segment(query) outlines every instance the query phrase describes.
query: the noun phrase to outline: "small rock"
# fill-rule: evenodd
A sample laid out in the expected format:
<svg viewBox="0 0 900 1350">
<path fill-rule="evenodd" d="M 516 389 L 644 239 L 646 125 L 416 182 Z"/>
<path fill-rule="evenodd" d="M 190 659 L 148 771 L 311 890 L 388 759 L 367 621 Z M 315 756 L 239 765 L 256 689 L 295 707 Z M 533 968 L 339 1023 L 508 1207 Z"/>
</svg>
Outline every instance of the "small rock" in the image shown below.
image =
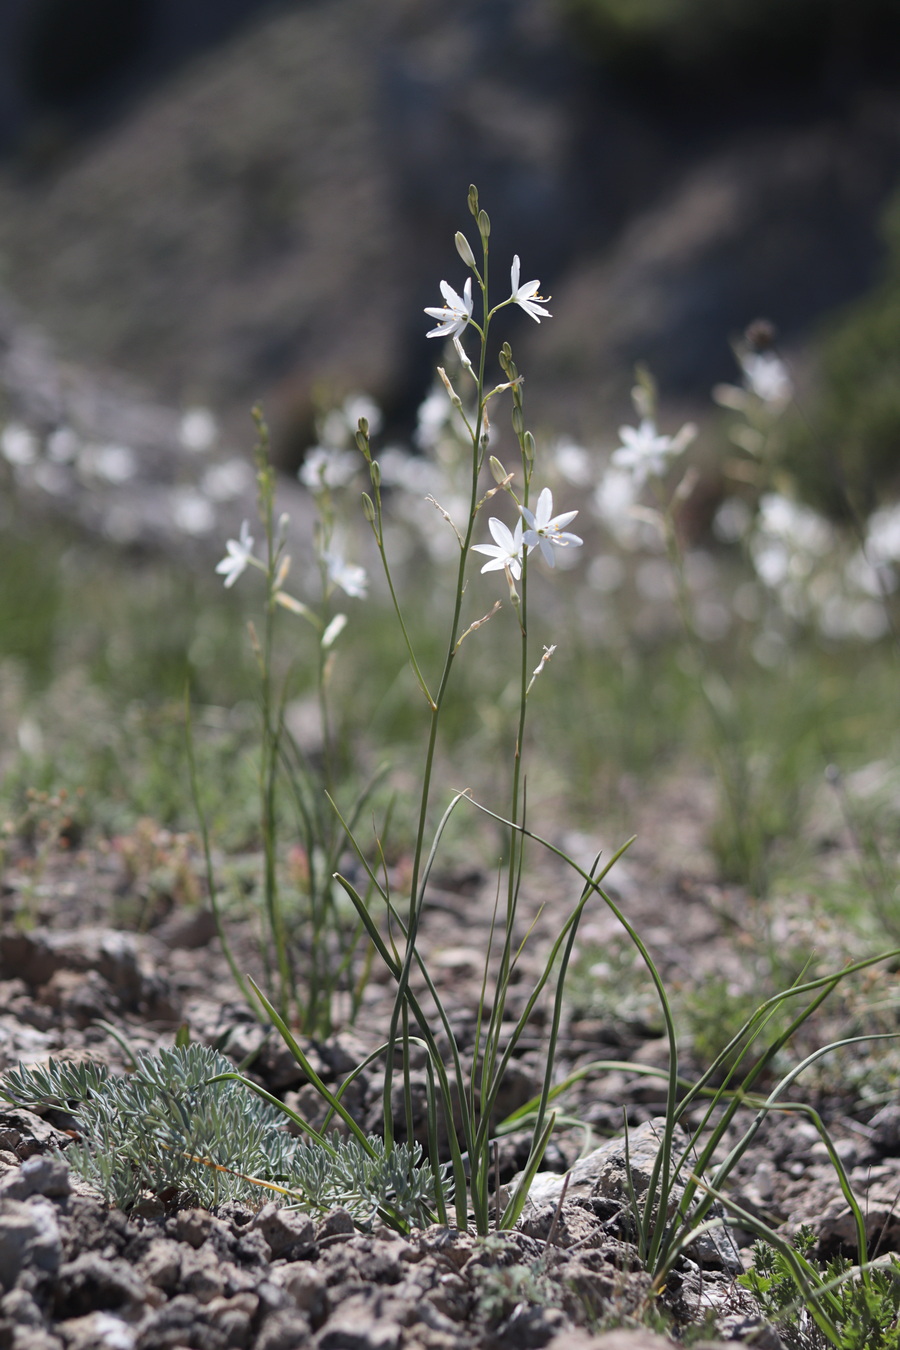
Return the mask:
<svg viewBox="0 0 900 1350">
<path fill-rule="evenodd" d="M 176 1236 L 179 1240 L 188 1244 L 195 1249 L 200 1247 L 209 1237 L 213 1224 L 213 1215 L 204 1209 L 196 1208 L 188 1210 L 180 1211 L 175 1217 L 172 1225 Z"/>
<path fill-rule="evenodd" d="M 263 1207 L 250 1223 L 251 1230 L 260 1232 L 269 1246 L 273 1258 L 287 1256 L 296 1259 L 313 1250 L 316 1240 L 315 1225 L 309 1216 L 285 1209 L 272 1202 Z"/>
<path fill-rule="evenodd" d="M 28 1203 L 4 1198 L 0 1203 L 0 1289 L 10 1290 L 26 1265 L 51 1273 L 59 1268 L 62 1255 L 62 1247 L 55 1208 L 49 1201 L 41 1200 Z"/>
<path fill-rule="evenodd" d="M 278 1311 L 267 1318 L 254 1343 L 254 1350 L 296 1350 L 308 1342 L 310 1335 L 310 1328 L 301 1313 L 294 1309 Z"/>
<path fill-rule="evenodd" d="M 202 1247 L 198 1250 L 188 1250 L 182 1259 L 181 1278 L 183 1291 L 195 1297 L 201 1304 L 206 1304 L 223 1295 L 227 1286 L 226 1278 L 214 1252 L 211 1247 Z"/>
<path fill-rule="evenodd" d="M 65 1338 L 67 1350 L 135 1350 L 137 1343 L 136 1329 L 108 1312 L 96 1311 L 84 1316 L 60 1322 L 59 1328 Z"/>
<path fill-rule="evenodd" d="M 117 1258 L 108 1259 L 95 1251 L 87 1251 L 60 1266 L 54 1291 L 54 1305 L 57 1316 L 77 1319 L 96 1311 L 110 1311 L 133 1306 L 141 1306 L 148 1300 L 146 1287 L 133 1267 L 123 1259 Z"/>
<path fill-rule="evenodd" d="M 324 1276 L 312 1265 L 307 1262 L 300 1261 L 273 1269 L 273 1276 L 282 1286 L 296 1307 L 309 1315 L 314 1324 L 321 1320 L 326 1310 L 326 1282 Z"/>
<path fill-rule="evenodd" d="M 379 1315 L 372 1299 L 362 1295 L 355 1295 L 343 1301 L 315 1337 L 316 1350 L 399 1350 L 403 1337 L 403 1329 L 399 1321 L 388 1315 Z"/>
<path fill-rule="evenodd" d="M 319 1223 L 316 1230 L 316 1238 L 320 1243 L 353 1236 L 356 1231 L 352 1217 L 347 1210 L 339 1207 L 327 1213 Z"/>
<path fill-rule="evenodd" d="M 7 1142 L 0 1145 L 11 1149 L 22 1162 L 35 1154 L 63 1148 L 71 1142 L 70 1137 L 35 1113 L 24 1109 L 7 1107 L 0 1111 L 0 1127 Z"/>
<path fill-rule="evenodd" d="M 55 1335 L 43 1328 L 15 1327 L 12 1342 L 13 1350 L 63 1350 L 63 1342 Z"/>
<path fill-rule="evenodd" d="M 872 1118 L 869 1124 L 873 1132 L 873 1141 L 886 1154 L 895 1154 L 900 1148 L 900 1104 L 891 1102 L 881 1108 Z"/>
<path fill-rule="evenodd" d="M 7 1319 L 17 1327 L 43 1327 L 45 1322 L 41 1310 L 30 1293 L 26 1289 L 17 1288 L 6 1294 L 0 1301 L 0 1316 Z"/>
<path fill-rule="evenodd" d="M 5 1175 L 0 1180 L 0 1198 L 5 1197 L 16 1200 L 25 1200 L 34 1194 L 55 1198 L 63 1198 L 70 1193 L 69 1170 L 62 1157 L 38 1154 L 29 1158 L 13 1173 Z"/>
<path fill-rule="evenodd" d="M 154 1238 L 138 1263 L 136 1269 L 143 1279 L 155 1287 L 167 1292 L 173 1292 L 181 1278 L 181 1249 L 176 1241 L 165 1238 Z"/>
</svg>

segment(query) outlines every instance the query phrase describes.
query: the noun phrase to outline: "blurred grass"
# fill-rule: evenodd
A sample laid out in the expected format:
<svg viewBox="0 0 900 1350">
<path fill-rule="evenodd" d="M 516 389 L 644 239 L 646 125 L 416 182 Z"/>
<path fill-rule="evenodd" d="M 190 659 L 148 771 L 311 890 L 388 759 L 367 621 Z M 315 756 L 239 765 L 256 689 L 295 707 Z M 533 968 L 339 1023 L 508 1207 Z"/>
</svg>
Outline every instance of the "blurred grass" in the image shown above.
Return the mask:
<svg viewBox="0 0 900 1350">
<path fill-rule="evenodd" d="M 194 828 L 185 752 L 184 694 L 189 681 L 205 808 L 217 840 L 232 850 L 255 844 L 255 669 L 245 626 L 254 605 L 253 587 L 227 593 L 214 575 L 193 575 L 167 559 L 125 559 L 115 551 L 44 531 L 39 551 L 27 535 L 8 531 L 0 542 L 0 725 L 3 737 L 2 812 L 9 818 L 21 813 L 27 790 L 82 792 L 84 825 L 110 834 L 147 815 L 170 828 Z M 895 662 L 887 644 L 829 648 L 805 637 L 777 670 L 766 670 L 747 658 L 741 641 L 716 644 L 715 655 L 731 703 L 729 725 L 740 730 L 733 756 L 742 769 L 739 798 L 712 823 L 709 841 L 723 880 L 746 882 L 748 867 L 769 884 L 781 873 L 799 876 L 816 851 L 803 827 L 830 762 L 848 772 L 875 759 L 896 759 Z M 686 760 L 711 774 L 712 752 L 708 720 L 698 684 L 678 642 L 661 635 L 657 641 L 602 648 L 579 622 L 577 596 L 554 637 L 561 647 L 529 699 L 529 800 L 537 818 L 548 814 L 554 827 L 630 829 L 631 803 Z M 374 601 L 348 603 L 351 622 L 339 645 L 333 692 L 347 782 L 391 760 L 394 786 L 378 795 L 376 816 L 396 786 L 415 797 L 421 736 L 427 712 L 398 648 L 392 618 Z M 512 753 L 504 703 L 515 699 L 517 631 L 511 611 L 503 611 L 461 647 L 442 751 L 453 786 L 472 786 L 484 800 L 501 802 Z M 423 667 L 434 670 L 440 657 L 440 637 L 428 620 L 435 603 L 431 591 L 409 596 L 410 624 L 420 633 Z M 292 697 L 301 704 L 315 691 L 306 634 L 287 625 Z M 569 589 L 580 584 L 572 574 L 558 580 Z M 401 840 L 405 831 L 402 806 L 396 820 Z"/>
</svg>

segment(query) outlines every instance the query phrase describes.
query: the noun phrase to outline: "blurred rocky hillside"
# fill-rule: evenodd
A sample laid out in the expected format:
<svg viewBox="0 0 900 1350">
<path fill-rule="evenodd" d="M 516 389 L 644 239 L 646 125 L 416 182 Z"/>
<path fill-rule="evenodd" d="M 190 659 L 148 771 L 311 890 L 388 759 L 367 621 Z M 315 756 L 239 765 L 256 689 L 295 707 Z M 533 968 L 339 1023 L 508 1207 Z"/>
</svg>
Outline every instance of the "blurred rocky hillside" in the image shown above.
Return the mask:
<svg viewBox="0 0 900 1350">
<path fill-rule="evenodd" d="M 634 361 L 647 360 L 668 397 L 689 407 L 734 371 L 727 340 L 761 312 L 776 320 L 787 350 L 801 353 L 825 316 L 873 284 L 882 261 L 876 225 L 900 166 L 900 98 L 887 75 L 858 65 L 839 79 L 815 69 L 783 78 L 762 68 L 741 87 L 696 90 L 661 79 L 658 59 L 617 69 L 552 0 L 310 0 L 263 4 L 256 0 L 145 0 L 133 6 L 132 28 L 109 29 L 109 0 L 33 0 L 27 25 L 25 0 L 8 0 L 0 23 L 6 64 L 0 118 L 7 153 L 0 166 L 0 278 L 8 333 L 25 318 L 50 338 L 64 364 L 125 375 L 174 409 L 205 403 L 246 443 L 249 404 L 263 398 L 289 457 L 302 453 L 316 407 L 363 388 L 385 405 L 389 430 L 408 428 L 439 354 L 424 338 L 423 306 L 437 303 L 440 278 L 462 283 L 452 233 L 467 224 L 465 189 L 474 180 L 493 219 L 494 282 L 502 291 L 513 251 L 552 296 L 553 321 L 539 330 L 517 312 L 507 330 L 529 381 L 529 408 L 546 422 L 579 436 L 598 421 L 617 426 Z M 3 418 L 23 416 L 26 390 L 7 382 Z M 77 38 L 94 52 L 93 84 L 72 55 Z M 108 36 L 106 49 L 86 41 L 91 31 Z"/>
</svg>

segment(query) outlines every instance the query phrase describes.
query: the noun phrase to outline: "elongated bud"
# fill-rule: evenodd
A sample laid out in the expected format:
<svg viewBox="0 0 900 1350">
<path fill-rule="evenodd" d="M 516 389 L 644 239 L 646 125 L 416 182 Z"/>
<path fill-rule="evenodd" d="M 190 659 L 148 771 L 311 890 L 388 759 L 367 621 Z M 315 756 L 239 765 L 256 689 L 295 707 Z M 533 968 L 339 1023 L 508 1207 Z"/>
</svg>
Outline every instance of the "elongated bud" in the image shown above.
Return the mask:
<svg viewBox="0 0 900 1350">
<path fill-rule="evenodd" d="M 462 410 L 462 402 L 460 398 L 456 393 L 444 369 L 438 366 L 437 372 L 450 398 L 452 405 L 458 410 Z"/>
<path fill-rule="evenodd" d="M 359 429 L 355 435 L 355 440 L 357 447 L 368 461 L 370 458 L 370 451 L 368 437 L 366 433 Z"/>
<path fill-rule="evenodd" d="M 468 241 L 465 235 L 459 230 L 455 236 L 455 243 L 457 251 L 465 265 L 474 271 L 476 268 L 475 258 Z"/>
<path fill-rule="evenodd" d="M 492 455 L 489 459 L 489 464 L 490 470 L 495 482 L 501 487 L 508 482 L 509 476 L 504 467 L 497 457 Z"/>
<path fill-rule="evenodd" d="M 370 463 L 370 477 L 374 487 L 379 488 L 381 484 L 381 474 L 380 465 L 377 460 L 372 460 Z"/>
<path fill-rule="evenodd" d="M 366 417 L 363 416 L 358 419 L 358 432 L 367 438 L 369 434 L 369 423 Z"/>
<path fill-rule="evenodd" d="M 531 464 L 534 462 L 535 448 L 534 436 L 529 430 L 524 433 L 522 445 L 524 455 L 527 463 Z"/>
<path fill-rule="evenodd" d="M 327 626 L 321 638 L 321 644 L 324 649 L 329 649 L 346 626 L 348 621 L 346 614 L 338 613 L 332 619 Z"/>
<path fill-rule="evenodd" d="M 285 554 L 282 559 L 275 579 L 274 588 L 277 590 L 283 586 L 289 573 L 291 562 L 290 555 Z"/>
<path fill-rule="evenodd" d="M 370 496 L 365 491 L 362 495 L 362 501 L 363 511 L 365 518 L 370 524 L 374 524 L 376 514 L 374 504 Z"/>
<path fill-rule="evenodd" d="M 479 208 L 478 203 L 478 189 L 473 183 L 469 188 L 468 195 L 468 206 L 471 214 L 477 218 Z"/>
<path fill-rule="evenodd" d="M 517 436 L 522 436 L 524 431 L 524 416 L 522 408 L 520 404 L 514 404 L 512 411 L 512 422 L 513 428 Z"/>
<path fill-rule="evenodd" d="M 491 228 L 489 216 L 484 210 L 479 210 L 477 217 L 477 223 L 482 239 L 486 241 L 490 235 Z"/>
</svg>

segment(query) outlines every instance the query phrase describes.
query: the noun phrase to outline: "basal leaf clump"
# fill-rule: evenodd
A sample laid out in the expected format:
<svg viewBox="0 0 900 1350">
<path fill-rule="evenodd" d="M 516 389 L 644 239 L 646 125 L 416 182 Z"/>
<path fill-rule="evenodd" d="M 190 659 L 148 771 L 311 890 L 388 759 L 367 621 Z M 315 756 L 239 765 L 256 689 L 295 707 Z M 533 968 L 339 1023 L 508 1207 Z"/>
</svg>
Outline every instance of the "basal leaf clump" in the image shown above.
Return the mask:
<svg viewBox="0 0 900 1350">
<path fill-rule="evenodd" d="M 11 1069 L 0 1078 L 0 1096 L 26 1109 L 56 1108 L 72 1113 L 81 1138 L 64 1152 L 67 1162 L 82 1178 L 102 1193 L 107 1201 L 126 1211 L 154 1196 L 173 1207 L 192 1203 L 212 1209 L 230 1200 L 258 1206 L 273 1198 L 313 1212 L 343 1206 L 363 1225 L 382 1214 L 403 1225 L 428 1223 L 435 1207 L 434 1175 L 430 1166 L 422 1167 L 419 1146 L 398 1145 L 387 1155 L 382 1140 L 372 1139 L 367 1152 L 356 1139 L 333 1135 L 324 1145 L 299 1143 L 287 1130 L 283 1113 L 231 1080 L 210 1081 L 233 1071 L 233 1065 L 217 1051 L 190 1043 L 142 1059 L 132 1074 L 114 1078 L 103 1065 L 49 1061 L 46 1067 Z"/>
</svg>

